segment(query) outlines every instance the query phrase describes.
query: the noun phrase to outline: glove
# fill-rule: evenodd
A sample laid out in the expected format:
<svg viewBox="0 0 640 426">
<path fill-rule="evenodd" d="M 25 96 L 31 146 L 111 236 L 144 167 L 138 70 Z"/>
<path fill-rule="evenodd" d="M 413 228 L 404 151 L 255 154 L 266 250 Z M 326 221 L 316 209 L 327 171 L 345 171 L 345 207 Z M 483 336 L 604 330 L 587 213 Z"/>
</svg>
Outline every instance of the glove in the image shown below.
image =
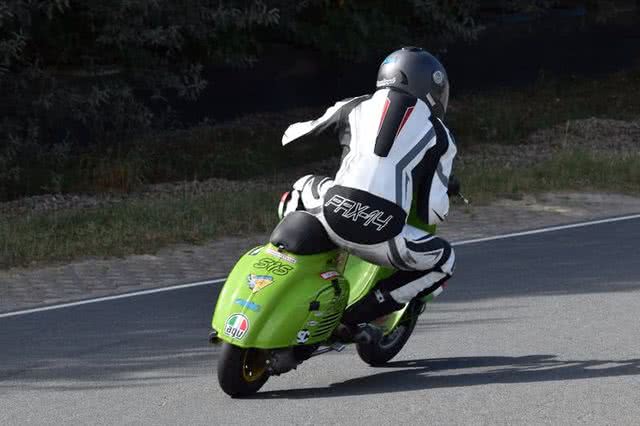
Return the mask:
<svg viewBox="0 0 640 426">
<path fill-rule="evenodd" d="M 461 187 L 460 183 L 456 176 L 452 174 L 449 178 L 447 194 L 450 196 L 456 196 L 460 195 L 460 191 Z"/>
<path fill-rule="evenodd" d="M 278 208 L 278 217 L 281 221 L 285 216 L 294 211 L 300 210 L 304 210 L 304 208 L 301 197 L 301 192 L 293 188 L 292 190 L 284 193 L 281 198 Z"/>
</svg>

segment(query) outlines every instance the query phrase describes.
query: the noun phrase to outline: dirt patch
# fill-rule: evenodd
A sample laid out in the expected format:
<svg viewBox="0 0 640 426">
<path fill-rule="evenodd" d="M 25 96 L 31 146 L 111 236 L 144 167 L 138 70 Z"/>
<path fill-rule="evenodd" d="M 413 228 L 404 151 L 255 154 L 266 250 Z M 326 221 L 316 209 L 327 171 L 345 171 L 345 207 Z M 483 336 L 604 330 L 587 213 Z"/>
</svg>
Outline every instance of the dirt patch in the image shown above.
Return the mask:
<svg viewBox="0 0 640 426">
<path fill-rule="evenodd" d="M 489 164 L 498 164 L 510 167 L 521 167 L 530 165 L 550 159 L 554 154 L 566 150 L 583 150 L 590 153 L 606 155 L 627 155 L 640 153 L 640 120 L 628 121 L 593 118 L 569 121 L 564 124 L 537 131 L 530 135 L 524 143 L 516 145 L 494 144 L 477 145 L 462 149 L 459 155 L 460 163 L 469 163 L 482 162 Z"/>
<path fill-rule="evenodd" d="M 528 144 L 549 145 L 557 148 L 578 147 L 596 152 L 612 152 L 623 153 L 631 151 L 637 152 L 640 147 L 640 120 L 626 121 L 609 119 L 589 118 L 589 119 L 570 121 L 563 125 L 548 129 L 541 130 L 534 133 L 528 139 Z"/>
</svg>

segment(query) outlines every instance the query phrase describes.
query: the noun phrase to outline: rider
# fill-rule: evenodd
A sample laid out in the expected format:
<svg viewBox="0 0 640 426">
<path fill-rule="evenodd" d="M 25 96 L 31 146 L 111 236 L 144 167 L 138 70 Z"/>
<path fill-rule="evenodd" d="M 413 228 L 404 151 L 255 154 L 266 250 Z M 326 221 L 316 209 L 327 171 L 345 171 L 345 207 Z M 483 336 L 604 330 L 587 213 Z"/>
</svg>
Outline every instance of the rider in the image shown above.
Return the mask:
<svg viewBox="0 0 640 426">
<path fill-rule="evenodd" d="M 378 282 L 372 291 L 345 312 L 342 323 L 356 340 L 375 341 L 381 337 L 381 330 L 367 323 L 399 309 L 414 298 L 420 298 L 433 292 L 452 276 L 455 260 L 454 250 L 446 240 L 418 229 L 406 223 L 414 198 L 418 216 L 424 223 L 435 224 L 445 221 L 449 208 L 448 192 L 457 192 L 458 184 L 451 175 L 453 161 L 457 151 L 453 137 L 443 123 L 449 96 L 449 81 L 443 65 L 427 51 L 414 47 L 405 47 L 386 56 L 379 69 L 375 93 L 339 101 L 318 119 L 289 126 L 282 139 L 283 146 L 301 137 L 332 131 L 338 136 L 343 149 L 341 166 L 334 178 L 310 175 L 300 178 L 280 203 L 279 212 L 281 217 L 296 210 L 304 210 L 318 218 L 335 244 L 372 263 L 396 269 L 394 274 Z"/>
</svg>

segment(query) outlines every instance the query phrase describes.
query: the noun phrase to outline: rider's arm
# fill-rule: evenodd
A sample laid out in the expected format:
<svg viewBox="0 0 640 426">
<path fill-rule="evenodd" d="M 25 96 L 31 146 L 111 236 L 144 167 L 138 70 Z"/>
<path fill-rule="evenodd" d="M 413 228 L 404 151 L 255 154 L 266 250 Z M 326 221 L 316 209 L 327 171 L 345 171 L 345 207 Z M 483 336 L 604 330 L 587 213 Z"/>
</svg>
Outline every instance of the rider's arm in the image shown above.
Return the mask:
<svg viewBox="0 0 640 426">
<path fill-rule="evenodd" d="M 338 102 L 327 110 L 323 116 L 315 120 L 305 122 L 301 122 L 290 125 L 285 132 L 282 138 L 282 144 L 285 145 L 293 141 L 309 135 L 317 135 L 326 131 L 330 131 L 339 134 L 347 119 L 347 117 L 353 108 L 366 99 L 370 98 L 370 94 L 348 99 Z"/>
<path fill-rule="evenodd" d="M 453 161 L 457 152 L 456 146 L 453 138 L 448 130 L 440 120 L 433 118 L 432 122 L 436 132 L 436 144 L 426 152 L 418 168 L 423 171 L 418 185 L 416 205 L 418 217 L 423 221 L 429 224 L 436 224 L 444 221 L 449 211 L 449 199 L 448 195 L 449 179 L 452 172 Z"/>
</svg>

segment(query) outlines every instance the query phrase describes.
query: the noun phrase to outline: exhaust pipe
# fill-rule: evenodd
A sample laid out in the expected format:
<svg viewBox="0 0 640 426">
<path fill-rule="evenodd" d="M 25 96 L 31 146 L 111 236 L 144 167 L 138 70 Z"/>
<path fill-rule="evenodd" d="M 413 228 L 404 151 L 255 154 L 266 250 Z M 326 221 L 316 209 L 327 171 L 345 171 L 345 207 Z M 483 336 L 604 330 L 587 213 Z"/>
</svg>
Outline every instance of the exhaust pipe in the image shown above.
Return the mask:
<svg viewBox="0 0 640 426">
<path fill-rule="evenodd" d="M 221 341 L 221 340 L 218 336 L 218 332 L 215 330 L 211 330 L 208 336 L 208 340 L 210 344 L 215 345 L 219 344 Z"/>
</svg>

